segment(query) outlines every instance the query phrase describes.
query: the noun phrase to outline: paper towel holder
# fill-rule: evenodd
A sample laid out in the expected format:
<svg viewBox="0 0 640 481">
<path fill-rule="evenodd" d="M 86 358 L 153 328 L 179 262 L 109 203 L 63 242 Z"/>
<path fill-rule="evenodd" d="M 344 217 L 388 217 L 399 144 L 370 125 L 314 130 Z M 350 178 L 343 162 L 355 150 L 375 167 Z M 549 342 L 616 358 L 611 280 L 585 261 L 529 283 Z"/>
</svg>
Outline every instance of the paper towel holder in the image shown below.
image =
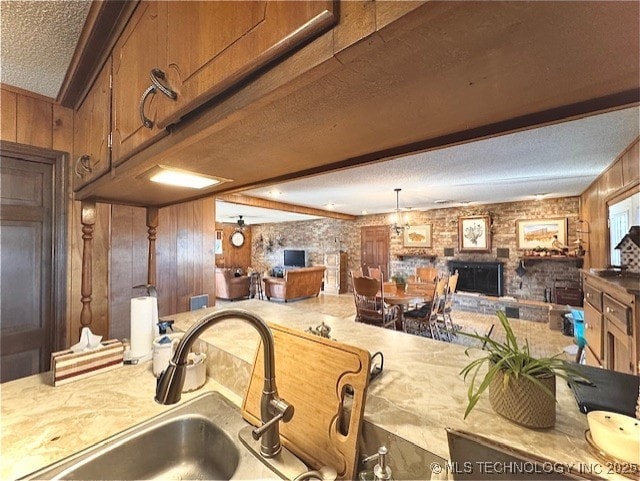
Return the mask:
<svg viewBox="0 0 640 481">
<path fill-rule="evenodd" d="M 146 289 L 147 291 L 147 295 L 150 296 L 158 298 L 157 291 L 157 290 L 155 286 L 150 284 L 140 284 L 138 285 L 133 286 L 133 289 L 142 288 Z"/>
</svg>

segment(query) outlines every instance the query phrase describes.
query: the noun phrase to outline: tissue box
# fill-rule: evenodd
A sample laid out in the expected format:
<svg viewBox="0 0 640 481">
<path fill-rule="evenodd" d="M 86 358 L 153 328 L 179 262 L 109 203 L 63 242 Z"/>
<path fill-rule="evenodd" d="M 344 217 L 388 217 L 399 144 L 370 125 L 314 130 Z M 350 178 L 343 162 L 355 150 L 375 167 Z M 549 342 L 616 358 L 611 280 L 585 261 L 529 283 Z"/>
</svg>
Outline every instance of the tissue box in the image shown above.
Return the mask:
<svg viewBox="0 0 640 481">
<path fill-rule="evenodd" d="M 115 369 L 123 365 L 123 356 L 124 348 L 122 342 L 118 340 L 108 340 L 101 343 L 101 347 L 87 351 L 75 353 L 70 350 L 59 351 L 51 354 L 51 369 L 53 376 L 53 385 L 58 386 L 62 385 L 97 374 Z"/>
</svg>

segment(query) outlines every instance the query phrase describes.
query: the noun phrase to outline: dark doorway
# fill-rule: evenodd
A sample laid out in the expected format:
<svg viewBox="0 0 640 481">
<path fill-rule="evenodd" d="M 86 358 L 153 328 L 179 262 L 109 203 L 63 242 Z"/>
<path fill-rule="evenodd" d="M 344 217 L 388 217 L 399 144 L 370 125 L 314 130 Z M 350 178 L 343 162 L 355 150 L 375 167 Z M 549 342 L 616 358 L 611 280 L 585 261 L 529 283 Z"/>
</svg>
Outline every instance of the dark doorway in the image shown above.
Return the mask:
<svg viewBox="0 0 640 481">
<path fill-rule="evenodd" d="M 64 298 L 66 286 L 65 264 L 66 258 L 65 227 L 66 223 L 64 165 L 64 154 L 3 142 L 0 146 L 1 150 L 0 161 L 0 307 L 2 318 L 0 330 L 0 381 L 4 382 L 49 370 L 51 352 L 63 347 L 65 327 L 64 320 Z"/>
<path fill-rule="evenodd" d="M 380 267 L 384 275 L 384 279 L 388 279 L 389 249 L 389 228 L 386 226 L 370 226 L 361 228 L 361 264 L 365 275 L 368 267 Z"/>
</svg>

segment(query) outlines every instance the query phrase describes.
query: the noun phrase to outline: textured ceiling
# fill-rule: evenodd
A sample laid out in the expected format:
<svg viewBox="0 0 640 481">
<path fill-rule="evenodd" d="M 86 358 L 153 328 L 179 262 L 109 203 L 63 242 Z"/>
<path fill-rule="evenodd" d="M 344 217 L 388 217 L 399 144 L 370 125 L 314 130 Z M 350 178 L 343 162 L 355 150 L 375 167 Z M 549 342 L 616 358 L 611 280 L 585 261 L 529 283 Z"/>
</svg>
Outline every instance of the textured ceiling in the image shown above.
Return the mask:
<svg viewBox="0 0 640 481">
<path fill-rule="evenodd" d="M 48 1 L 9 1 L 1 0 L 0 5 L 0 81 L 4 83 L 56 99 L 67 70 L 91 3 L 87 0 L 73 1 L 62 0 Z"/>
<path fill-rule="evenodd" d="M 464 203 L 485 204 L 533 199 L 536 194 L 544 194 L 548 198 L 579 195 L 639 134 L 639 109 L 635 107 L 572 121 L 415 155 L 246 191 L 246 195 L 273 200 L 272 192 L 278 192 L 277 201 L 324 209 L 330 204 L 335 211 L 356 215 L 392 212 L 396 201 L 394 188 L 400 188 L 400 207 L 421 210 L 458 206 Z M 251 207 L 237 206 L 232 213 L 248 216 L 247 223 L 253 223 Z M 261 213 L 260 222 L 272 222 L 298 219 L 294 217 L 286 219 L 281 212 L 271 221 Z"/>
</svg>

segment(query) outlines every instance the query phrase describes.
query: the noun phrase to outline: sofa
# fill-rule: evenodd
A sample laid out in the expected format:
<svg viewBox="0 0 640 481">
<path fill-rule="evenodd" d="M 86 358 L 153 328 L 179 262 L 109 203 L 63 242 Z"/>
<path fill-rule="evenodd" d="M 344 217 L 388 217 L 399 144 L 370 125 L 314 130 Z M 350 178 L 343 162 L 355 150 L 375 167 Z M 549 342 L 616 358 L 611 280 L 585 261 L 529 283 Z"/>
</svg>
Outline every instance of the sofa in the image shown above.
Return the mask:
<svg viewBox="0 0 640 481">
<path fill-rule="evenodd" d="M 216 298 L 227 300 L 234 300 L 248 298 L 250 291 L 250 277 L 245 275 L 235 277 L 235 269 L 223 268 L 216 268 L 215 275 L 215 288 Z"/>
<path fill-rule="evenodd" d="M 282 299 L 286 302 L 292 299 L 297 299 L 315 296 L 319 294 L 322 284 L 326 268 L 322 266 L 297 268 L 286 271 L 283 278 L 269 277 L 264 278 L 265 295 L 269 301 L 271 298 Z"/>
</svg>

